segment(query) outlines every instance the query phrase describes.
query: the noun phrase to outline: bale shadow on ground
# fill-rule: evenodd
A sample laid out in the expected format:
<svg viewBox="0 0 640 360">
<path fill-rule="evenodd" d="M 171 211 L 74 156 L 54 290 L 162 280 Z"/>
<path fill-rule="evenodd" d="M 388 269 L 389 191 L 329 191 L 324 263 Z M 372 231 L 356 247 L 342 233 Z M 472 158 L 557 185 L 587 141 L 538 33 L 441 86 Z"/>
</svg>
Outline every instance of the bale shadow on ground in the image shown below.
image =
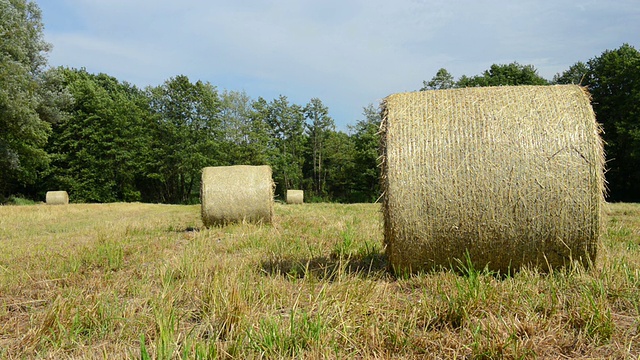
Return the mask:
<svg viewBox="0 0 640 360">
<path fill-rule="evenodd" d="M 340 255 L 332 254 L 328 256 L 321 256 L 306 258 L 298 258 L 289 256 L 277 257 L 260 262 L 259 271 L 267 276 L 283 276 L 287 278 L 301 279 L 311 276 L 320 280 L 330 281 L 334 281 L 345 275 L 356 276 L 366 278 L 379 278 L 391 276 L 391 274 L 388 270 L 388 265 L 387 256 L 383 253 L 370 253 L 365 255 Z"/>
<path fill-rule="evenodd" d="M 193 226 L 178 227 L 170 226 L 166 229 L 166 232 L 173 233 L 197 233 L 201 231 L 201 228 Z"/>
</svg>

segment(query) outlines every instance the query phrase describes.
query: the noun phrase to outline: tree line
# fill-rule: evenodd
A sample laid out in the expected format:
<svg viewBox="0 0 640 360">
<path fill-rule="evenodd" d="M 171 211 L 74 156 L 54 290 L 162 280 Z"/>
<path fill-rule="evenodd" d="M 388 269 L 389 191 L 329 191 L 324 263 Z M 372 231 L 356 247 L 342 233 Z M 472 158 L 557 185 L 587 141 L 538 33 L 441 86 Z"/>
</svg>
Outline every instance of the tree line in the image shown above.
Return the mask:
<svg viewBox="0 0 640 360">
<path fill-rule="evenodd" d="M 51 46 L 43 40 L 41 14 L 36 4 L 26 0 L 0 0 L 0 27 L 4 35 L 0 38 L 0 203 L 13 196 L 41 200 L 47 190 L 67 190 L 75 202 L 135 201 L 167 203 L 194 203 L 199 201 L 200 172 L 203 167 L 243 164 L 272 166 L 277 198 L 283 199 L 286 189 L 304 189 L 307 198 L 319 201 L 359 202 L 375 201 L 380 196 L 378 158 L 380 114 L 375 104 L 364 106 L 362 118 L 348 127 L 348 133 L 337 130 L 328 108 L 318 97 L 305 104 L 293 104 L 284 94 L 274 99 L 252 98 L 242 91 L 220 90 L 210 83 L 178 75 L 167 80 L 163 84 L 142 89 L 106 74 L 92 74 L 85 70 L 65 67 L 48 68 L 46 55 Z M 625 44 L 615 50 L 607 51 L 585 63 L 579 62 L 549 81 L 541 77 L 533 65 L 495 64 L 479 76 L 462 76 L 457 80 L 445 69 L 440 69 L 430 81 L 423 81 L 422 91 L 470 86 L 539 85 L 574 83 L 589 86 L 598 120 L 603 124 L 608 163 L 609 199 L 617 201 L 640 201 L 640 190 L 636 185 L 640 179 L 640 100 L 640 52 Z"/>
<path fill-rule="evenodd" d="M 172 77 L 159 86 L 141 89 L 105 74 L 91 74 L 85 70 L 60 67 L 46 70 L 44 85 L 59 96 L 56 121 L 46 123 L 40 163 L 31 169 L 23 165 L 16 169 L 14 181 L 4 176 L 5 187 L 26 197 L 41 198 L 48 189 L 66 189 L 76 202 L 93 202 L 136 201 L 166 203 L 195 203 L 199 201 L 200 174 L 202 167 L 245 164 L 252 165 L 268 164 L 272 167 L 277 196 L 282 199 L 287 189 L 305 189 L 315 200 L 354 202 L 373 201 L 377 195 L 377 183 L 375 169 L 375 155 L 375 133 L 379 124 L 379 114 L 370 105 L 365 119 L 358 122 L 350 135 L 337 131 L 327 108 L 320 99 L 313 98 L 304 106 L 293 104 L 283 95 L 270 101 L 260 98 L 253 100 L 244 92 L 218 90 L 209 83 L 191 80 L 183 75 Z M 367 169 L 360 169 L 367 160 Z"/>
</svg>

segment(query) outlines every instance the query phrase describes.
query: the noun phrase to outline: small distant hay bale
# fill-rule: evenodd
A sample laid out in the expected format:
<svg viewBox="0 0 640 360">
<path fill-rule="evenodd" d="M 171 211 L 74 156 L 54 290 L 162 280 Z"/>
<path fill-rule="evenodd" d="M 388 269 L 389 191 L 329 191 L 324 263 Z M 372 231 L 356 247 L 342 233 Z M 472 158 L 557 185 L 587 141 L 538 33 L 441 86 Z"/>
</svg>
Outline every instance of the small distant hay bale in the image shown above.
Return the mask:
<svg viewBox="0 0 640 360">
<path fill-rule="evenodd" d="M 48 191 L 46 194 L 46 204 L 49 205 L 65 205 L 69 204 L 69 197 L 67 192 L 65 191 Z"/>
<path fill-rule="evenodd" d="M 603 144 L 588 93 L 578 85 L 472 88 L 416 92 L 391 95 L 383 100 L 381 133 L 383 209 L 385 245 L 391 268 L 396 272 L 411 272 L 467 265 L 467 256 L 475 268 L 502 272 L 515 271 L 527 265 L 546 271 L 577 261 L 587 266 L 595 261 L 601 226 L 601 212 L 604 202 L 604 163 Z"/>
<path fill-rule="evenodd" d="M 202 170 L 201 195 L 201 214 L 203 223 L 207 227 L 237 222 L 271 223 L 273 216 L 273 188 L 272 171 L 269 166 L 255 166 L 240 165 L 236 166 L 207 167 Z"/>
<path fill-rule="evenodd" d="M 304 199 L 304 191 L 302 190 L 287 190 L 286 197 L 286 203 L 289 204 L 302 204 Z"/>
</svg>

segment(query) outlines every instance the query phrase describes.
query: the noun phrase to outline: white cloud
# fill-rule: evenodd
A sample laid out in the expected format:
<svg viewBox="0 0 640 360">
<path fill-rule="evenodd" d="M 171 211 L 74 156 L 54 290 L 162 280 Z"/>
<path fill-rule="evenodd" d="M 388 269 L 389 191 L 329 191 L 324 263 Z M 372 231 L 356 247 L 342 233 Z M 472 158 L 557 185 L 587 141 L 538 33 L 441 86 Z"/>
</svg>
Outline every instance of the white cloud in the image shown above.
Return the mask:
<svg viewBox="0 0 640 360">
<path fill-rule="evenodd" d="M 183 74 L 232 90 L 244 90 L 253 97 L 262 96 L 269 100 L 281 93 L 299 104 L 320 96 L 342 128 L 360 118 L 363 107 L 393 92 L 416 90 L 440 68 L 445 67 L 455 76 L 479 74 L 492 64 L 516 61 L 522 64 L 533 64 L 547 79 L 578 61 L 584 61 L 627 42 L 637 47 L 640 30 L 640 3 L 632 0 L 611 2 L 562 0 L 556 1 L 525 0 L 516 2 L 497 1 L 375 0 L 340 1 L 336 0 L 223 1 L 189 0 L 69 0 L 63 1 L 37 0 L 43 9 L 47 39 L 55 46 L 50 58 L 51 65 L 67 65 L 110 74 L 121 80 L 143 85 L 157 85 L 172 76 Z"/>
</svg>

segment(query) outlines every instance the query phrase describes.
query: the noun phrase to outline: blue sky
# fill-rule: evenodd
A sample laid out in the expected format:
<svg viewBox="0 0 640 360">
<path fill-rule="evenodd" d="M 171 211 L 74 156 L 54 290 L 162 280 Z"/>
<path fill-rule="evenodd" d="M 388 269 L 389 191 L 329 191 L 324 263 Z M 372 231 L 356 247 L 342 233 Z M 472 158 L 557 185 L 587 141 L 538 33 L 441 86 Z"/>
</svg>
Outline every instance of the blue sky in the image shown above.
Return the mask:
<svg viewBox="0 0 640 360">
<path fill-rule="evenodd" d="M 546 0 L 462 0 L 458 1 L 410 0 L 245 0 L 35 0 L 43 12 L 46 40 L 53 45 L 48 65 L 84 68 L 93 73 L 105 73 L 141 87 L 156 86 L 177 75 L 186 75 L 192 80 L 208 81 L 220 90 L 244 91 L 255 100 L 260 96 L 269 101 L 283 94 L 293 103 L 304 105 L 313 97 L 321 98 L 341 131 L 363 118 L 362 109 L 369 104 L 377 105 L 382 98 L 393 93 L 417 90 L 441 68 L 445 68 L 456 77 L 477 75 L 494 64 L 506 64 L 514 61 L 535 66 L 541 76 L 549 79 L 578 61 L 586 61 L 626 42 L 640 50 L 640 0 L 594 1 Z"/>
</svg>

